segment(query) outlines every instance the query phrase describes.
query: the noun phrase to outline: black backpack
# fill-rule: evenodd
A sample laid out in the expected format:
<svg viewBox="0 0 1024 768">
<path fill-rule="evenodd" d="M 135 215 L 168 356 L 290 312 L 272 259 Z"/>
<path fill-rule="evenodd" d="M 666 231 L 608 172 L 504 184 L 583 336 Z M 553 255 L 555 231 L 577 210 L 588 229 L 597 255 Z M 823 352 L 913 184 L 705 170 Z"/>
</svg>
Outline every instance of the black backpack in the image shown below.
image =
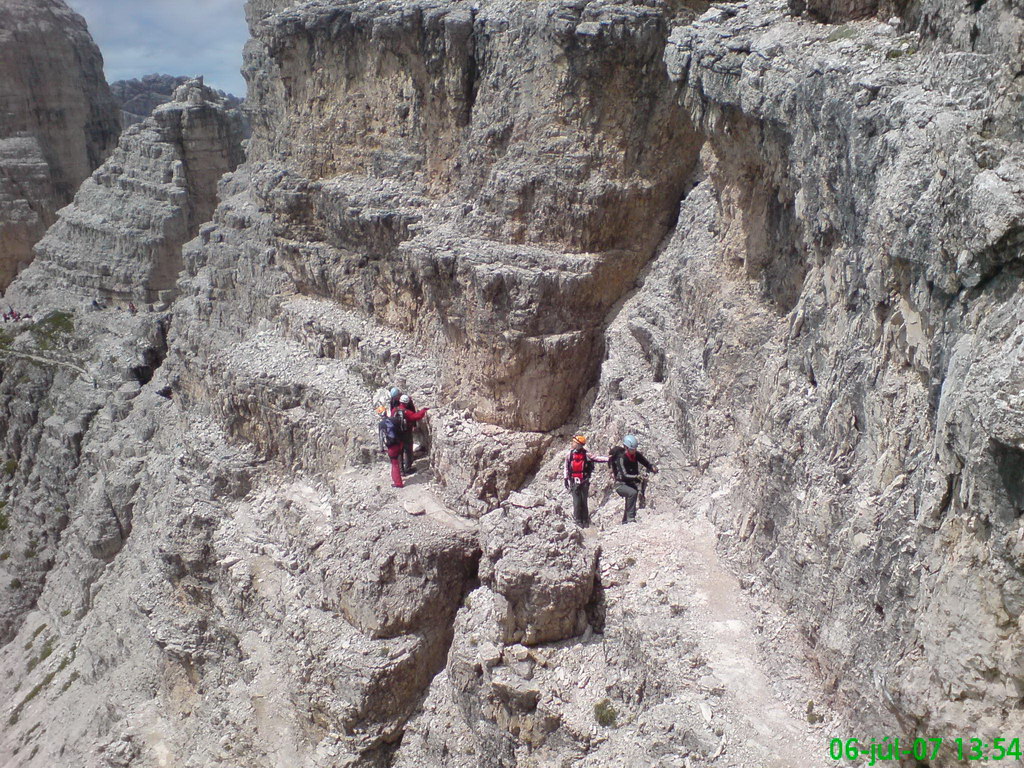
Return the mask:
<svg viewBox="0 0 1024 768">
<path fill-rule="evenodd" d="M 379 424 L 379 433 L 382 450 L 400 444 L 402 441 L 400 432 L 394 418 L 384 417 Z"/>
<path fill-rule="evenodd" d="M 409 422 L 406 416 L 406 410 L 402 407 L 397 407 L 392 410 L 391 414 L 391 418 L 398 430 L 400 436 L 406 434 L 409 430 Z"/>
<path fill-rule="evenodd" d="M 619 481 L 623 480 L 620 471 L 620 460 L 625 452 L 625 448 L 622 446 L 614 446 L 609 453 L 609 466 L 614 480 Z"/>
</svg>

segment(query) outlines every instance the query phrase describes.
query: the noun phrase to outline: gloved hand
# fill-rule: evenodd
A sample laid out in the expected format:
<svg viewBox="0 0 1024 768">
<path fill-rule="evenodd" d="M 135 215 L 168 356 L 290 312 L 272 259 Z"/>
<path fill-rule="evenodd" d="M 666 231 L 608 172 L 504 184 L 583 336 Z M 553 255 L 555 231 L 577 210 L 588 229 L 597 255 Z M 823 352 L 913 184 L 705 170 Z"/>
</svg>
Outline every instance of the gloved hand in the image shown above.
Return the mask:
<svg viewBox="0 0 1024 768">
<path fill-rule="evenodd" d="M 659 470 L 657 466 L 654 466 L 651 471 L 652 474 L 658 474 Z"/>
</svg>

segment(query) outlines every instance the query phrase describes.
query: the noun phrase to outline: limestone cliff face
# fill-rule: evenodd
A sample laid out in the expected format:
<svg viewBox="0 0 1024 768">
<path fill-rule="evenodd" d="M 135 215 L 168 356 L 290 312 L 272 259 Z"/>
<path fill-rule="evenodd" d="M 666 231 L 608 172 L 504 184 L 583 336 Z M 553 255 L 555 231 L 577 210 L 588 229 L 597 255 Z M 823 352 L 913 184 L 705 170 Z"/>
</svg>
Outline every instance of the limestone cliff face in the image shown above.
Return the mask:
<svg viewBox="0 0 1024 768">
<path fill-rule="evenodd" d="M 99 302 L 169 302 L 182 266 L 182 248 L 212 216 L 217 202 L 217 184 L 224 174 L 235 169 L 243 159 L 240 121 L 222 105 L 219 96 L 196 80 L 179 86 L 172 101 L 158 107 L 147 120 L 126 130 L 111 157 L 83 184 L 72 204 L 60 212 L 58 221 L 38 245 L 36 260 L 8 292 L 7 298 L 25 307 L 66 308 Z"/>
<path fill-rule="evenodd" d="M 781 0 L 721 5 L 542 2 L 253 2 L 245 61 L 255 128 L 247 161 L 211 190 L 232 152 L 188 156 L 188 138 L 223 134 L 185 100 L 130 134 L 42 243 L 42 258 L 8 292 L 34 314 L 2 337 L 3 617 L 3 759 L 25 765 L 593 766 L 826 765 L 826 736 L 864 734 L 999 736 L 1019 731 L 1021 560 L 1020 248 L 1024 203 L 1016 15 L 995 0 L 969 11 L 941 3 L 792 8 Z M 619 500 L 595 479 L 595 531 L 575 529 L 559 482 L 565 437 L 584 429 L 600 451 L 630 430 L 662 467 L 640 526 L 617 527 Z M 408 489 L 391 489 L 376 443 L 373 393 L 394 383 L 434 409 L 419 440 L 432 448 Z M 173 303 L 158 312 L 83 311 L 93 292 L 138 301 L 174 287 Z M 743 577 L 737 583 L 715 560 L 714 539 Z M 77 297 L 56 315 L 57 294 Z"/>
<path fill-rule="evenodd" d="M 142 122 L 159 106 L 174 100 L 177 88 L 187 83 L 192 78 L 185 76 L 176 76 L 161 74 L 150 74 L 142 77 L 119 81 L 110 84 L 111 93 L 118 105 L 121 112 L 122 123 L 126 126 Z M 216 94 L 227 108 L 233 110 L 241 108 L 242 100 L 235 96 L 217 90 Z"/>
<path fill-rule="evenodd" d="M 5 0 L 0 6 L 0 177 L 0 288 L 5 288 L 18 271 L 32 260 L 32 248 L 55 219 L 56 210 L 70 202 L 80 183 L 100 164 L 116 143 L 120 127 L 116 109 L 103 74 L 102 59 L 82 19 L 61 0 Z"/>
<path fill-rule="evenodd" d="M 861 710 L 927 732 L 969 723 L 987 733 L 1018 725 L 1013 693 L 1019 644 L 1016 474 L 1022 422 L 1012 393 L 1019 378 L 1012 318 L 1018 315 L 1022 159 L 1017 129 L 1005 130 L 1014 67 L 994 43 L 988 52 L 969 54 L 948 46 L 964 23 L 961 12 L 934 15 L 916 32 L 912 16 L 898 29 L 873 21 L 838 28 L 789 22 L 779 10 L 761 7 L 707 16 L 674 37 L 665 57 L 672 75 L 686 84 L 685 102 L 708 139 L 705 162 L 718 203 L 722 261 L 684 270 L 678 280 L 701 284 L 713 274 L 743 276 L 759 295 L 757 313 L 687 291 L 688 321 L 654 354 L 701 362 L 667 366 L 666 381 L 701 383 L 703 405 L 683 397 L 689 450 L 708 457 L 727 449 L 737 461 L 713 476 L 732 488 L 737 502 L 720 521 L 732 546 L 792 602 L 843 694 Z M 715 423 L 736 425 L 728 439 L 702 448 Z M 756 351 L 740 340 L 753 333 L 762 339 Z"/>
<path fill-rule="evenodd" d="M 270 203 L 281 197 L 280 221 L 290 228 L 296 251 L 287 261 L 302 291 L 363 311 L 446 355 L 464 357 L 470 364 L 441 372 L 448 395 L 466 402 L 482 420 L 518 429 L 551 429 L 570 416 L 577 391 L 593 380 L 601 355 L 600 320 L 670 227 L 676 204 L 691 182 L 697 147 L 686 117 L 675 105 L 676 88 L 659 74 L 669 23 L 663 10 L 638 6 L 597 6 L 579 10 L 499 4 L 475 10 L 461 4 L 380 8 L 354 4 L 341 6 L 299 6 L 265 20 L 249 56 L 254 72 L 255 131 L 251 157 L 287 162 L 291 175 L 259 191 Z M 375 251 L 364 269 L 364 241 Z M 669 167 L 659 160 L 666 155 L 681 158 Z"/>
</svg>

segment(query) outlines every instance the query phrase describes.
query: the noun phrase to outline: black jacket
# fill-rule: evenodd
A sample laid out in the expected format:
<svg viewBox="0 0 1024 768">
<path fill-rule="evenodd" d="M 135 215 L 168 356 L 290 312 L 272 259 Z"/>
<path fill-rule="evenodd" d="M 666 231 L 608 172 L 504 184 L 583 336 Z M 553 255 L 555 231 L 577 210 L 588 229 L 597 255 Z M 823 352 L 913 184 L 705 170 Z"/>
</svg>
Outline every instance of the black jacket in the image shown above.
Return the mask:
<svg viewBox="0 0 1024 768">
<path fill-rule="evenodd" d="M 640 464 L 650 471 L 655 471 L 654 466 L 638 451 L 634 452 L 635 458 L 629 459 L 625 447 L 619 446 L 611 450 L 610 459 L 612 472 L 616 481 L 625 483 L 629 485 L 637 485 L 640 478 Z"/>
</svg>

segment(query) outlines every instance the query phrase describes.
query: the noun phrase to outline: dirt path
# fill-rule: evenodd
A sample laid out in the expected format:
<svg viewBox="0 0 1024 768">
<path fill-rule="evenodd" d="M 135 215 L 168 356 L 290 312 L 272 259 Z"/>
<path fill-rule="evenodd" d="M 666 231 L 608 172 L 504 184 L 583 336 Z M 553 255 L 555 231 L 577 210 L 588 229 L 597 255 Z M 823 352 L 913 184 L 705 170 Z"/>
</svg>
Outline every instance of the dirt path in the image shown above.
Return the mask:
<svg viewBox="0 0 1024 768">
<path fill-rule="evenodd" d="M 632 586 L 609 589 L 610 603 L 621 601 L 632 615 L 647 616 L 663 625 L 663 630 L 688 635 L 698 648 L 693 655 L 706 665 L 701 672 L 698 705 L 704 719 L 722 735 L 719 747 L 704 764 L 742 768 L 805 768 L 832 765 L 827 752 L 829 734 L 842 729 L 836 716 L 824 709 L 822 691 L 807 659 L 803 640 L 778 608 L 743 591 L 736 576 L 722 563 L 715 549 L 716 535 L 707 513 L 712 499 L 684 506 L 660 501 L 658 511 L 641 510 L 638 524 L 620 526 L 621 503 L 615 496 L 595 515 L 605 526 L 598 534 L 609 569 L 621 572 L 615 580 Z M 810 723 L 805 706 L 813 700 L 815 717 L 824 716 L 824 723 Z M 664 662 L 667 680 L 675 674 L 670 661 Z M 656 611 L 658 602 L 672 607 L 668 614 Z"/>
</svg>

